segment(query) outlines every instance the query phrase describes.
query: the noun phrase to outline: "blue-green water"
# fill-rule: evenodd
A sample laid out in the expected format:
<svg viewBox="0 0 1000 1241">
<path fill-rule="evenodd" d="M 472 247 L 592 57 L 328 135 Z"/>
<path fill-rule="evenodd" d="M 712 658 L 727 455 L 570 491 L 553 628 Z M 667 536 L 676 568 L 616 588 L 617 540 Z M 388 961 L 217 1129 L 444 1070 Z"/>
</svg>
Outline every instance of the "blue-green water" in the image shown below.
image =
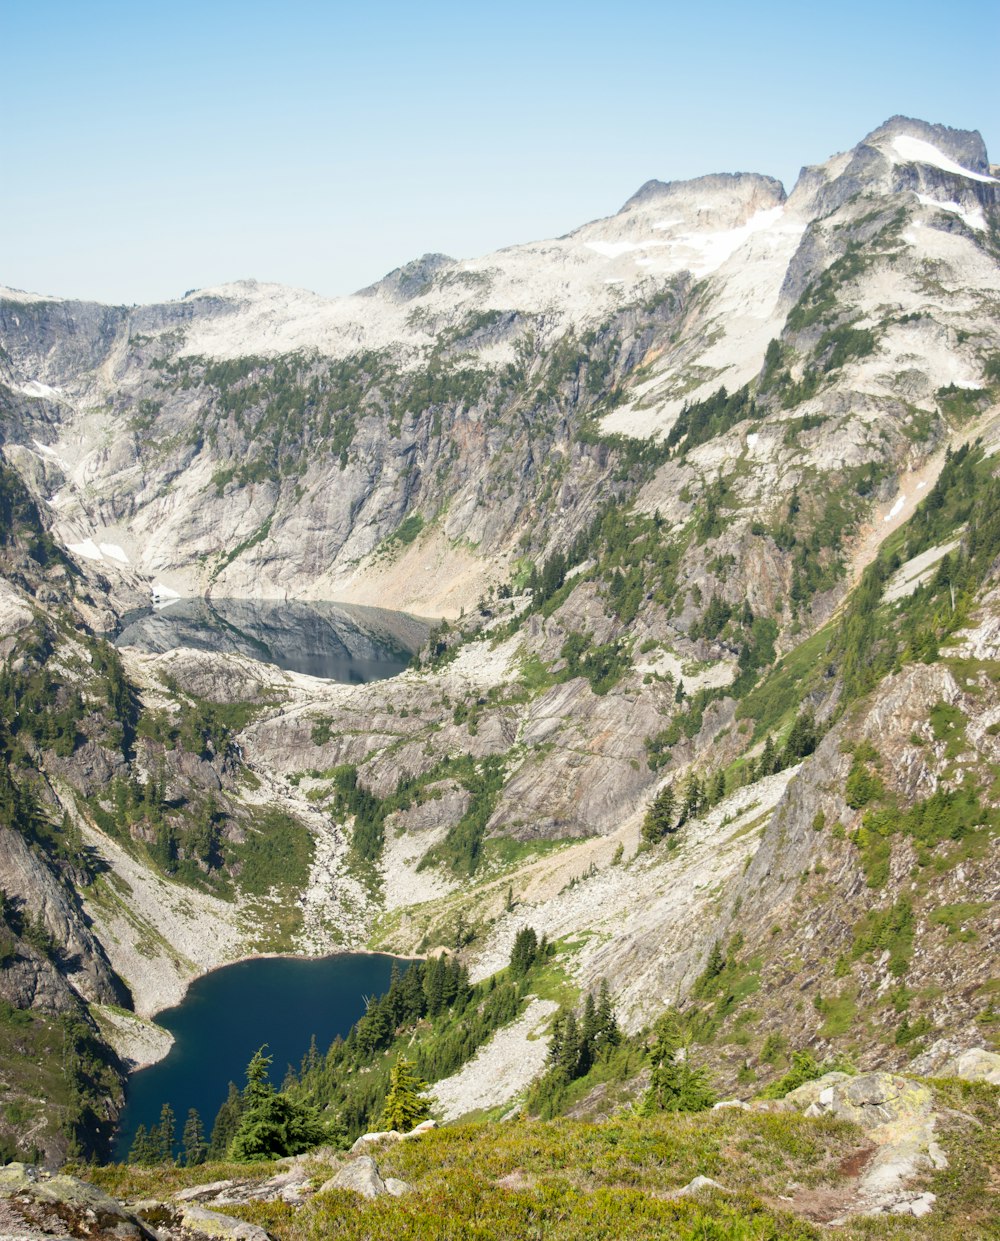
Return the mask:
<svg viewBox="0 0 1000 1241">
<path fill-rule="evenodd" d="M 344 1037 L 365 1009 L 365 997 L 387 991 L 394 957 L 370 954 L 344 954 L 317 960 L 269 958 L 246 961 L 214 971 L 193 982 L 182 1004 L 157 1016 L 157 1023 L 172 1032 L 175 1042 L 164 1060 L 131 1075 L 114 1157 L 126 1159 L 138 1126 L 157 1124 L 162 1103 L 169 1102 L 176 1116 L 179 1135 L 189 1108 L 197 1107 L 208 1135 L 231 1080 L 242 1088 L 245 1068 L 255 1051 L 266 1042 L 273 1059 L 271 1078 L 279 1086 L 289 1063 L 297 1070 L 314 1034 L 322 1053 L 338 1034 Z"/>
</svg>

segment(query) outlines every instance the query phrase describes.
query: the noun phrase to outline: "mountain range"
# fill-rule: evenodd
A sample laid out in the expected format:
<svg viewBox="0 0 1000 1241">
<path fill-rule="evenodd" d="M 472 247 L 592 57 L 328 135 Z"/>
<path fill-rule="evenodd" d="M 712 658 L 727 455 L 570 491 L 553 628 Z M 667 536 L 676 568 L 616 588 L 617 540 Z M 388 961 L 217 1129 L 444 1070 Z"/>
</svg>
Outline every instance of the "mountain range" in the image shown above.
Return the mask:
<svg viewBox="0 0 1000 1241">
<path fill-rule="evenodd" d="M 428 253 L 348 298 L 246 280 L 143 307 L 115 307 L 0 289 L 0 638 L 6 771 L 0 791 L 2 1045 L 51 1049 L 56 1024 L 74 1048 L 53 1086 L 29 1071 L 4 1078 L 8 1150 L 106 1152 L 128 1066 L 163 1054 L 163 1036 L 151 1019 L 205 969 L 259 950 L 323 953 L 346 947 L 458 952 L 475 983 L 501 971 L 526 925 L 558 946 L 563 1005 L 609 981 L 623 1032 L 635 1038 L 668 1009 L 682 1015 L 722 1091 L 765 1087 L 799 1050 L 868 1070 L 932 1072 L 964 1049 L 995 1046 L 1000 745 L 1000 488 L 995 477 L 1000 428 L 1000 175 L 979 134 L 894 116 L 849 151 L 802 171 L 790 194 L 771 177 L 741 172 L 642 186 L 613 217 L 470 261 Z M 224 652 L 110 645 L 132 611 L 198 595 L 225 610 L 268 599 L 288 608 L 326 599 L 407 611 L 432 626 L 413 666 L 393 680 L 337 685 L 258 662 L 241 642 Z M 535 992 L 480 1056 L 434 1086 L 446 1119 L 515 1103 L 543 1072 L 555 1001 Z M 407 620 L 398 631 L 414 646 L 424 631 Z"/>
</svg>

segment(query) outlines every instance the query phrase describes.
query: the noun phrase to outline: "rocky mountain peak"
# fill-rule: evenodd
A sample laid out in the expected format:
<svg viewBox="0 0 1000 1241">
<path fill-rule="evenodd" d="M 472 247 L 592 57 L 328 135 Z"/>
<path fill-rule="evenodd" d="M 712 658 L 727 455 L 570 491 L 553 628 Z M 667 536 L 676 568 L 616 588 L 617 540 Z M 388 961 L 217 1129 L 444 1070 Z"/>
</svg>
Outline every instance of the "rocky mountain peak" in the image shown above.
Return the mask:
<svg viewBox="0 0 1000 1241">
<path fill-rule="evenodd" d="M 688 180 L 665 182 L 653 179 L 646 182 L 628 199 L 620 210 L 619 215 L 652 205 L 672 205 L 681 206 L 696 200 L 707 209 L 724 202 L 739 202 L 756 210 L 765 209 L 783 204 L 786 196 L 782 183 L 775 178 L 757 173 L 739 172 L 712 174 Z"/>
<path fill-rule="evenodd" d="M 919 163 L 921 148 L 913 143 L 927 144 L 965 169 L 981 175 L 988 175 L 990 167 L 985 144 L 980 133 L 975 130 L 963 130 L 899 115 L 890 118 L 866 137 L 861 145 L 873 147 L 882 151 L 891 150 L 896 162 L 906 162 L 907 158 Z"/>
<path fill-rule="evenodd" d="M 445 268 L 458 265 L 456 259 L 441 253 L 427 253 L 391 271 L 380 280 L 358 291 L 357 296 L 371 297 L 379 296 L 398 301 L 409 301 L 427 292 L 435 274 Z"/>
</svg>

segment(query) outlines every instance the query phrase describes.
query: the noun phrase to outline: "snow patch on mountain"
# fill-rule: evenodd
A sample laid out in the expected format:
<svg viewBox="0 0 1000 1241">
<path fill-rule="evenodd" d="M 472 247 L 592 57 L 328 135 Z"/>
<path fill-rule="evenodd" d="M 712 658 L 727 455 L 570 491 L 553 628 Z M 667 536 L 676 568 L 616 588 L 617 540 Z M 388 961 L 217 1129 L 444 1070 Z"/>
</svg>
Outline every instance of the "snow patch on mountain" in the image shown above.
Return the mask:
<svg viewBox="0 0 1000 1241">
<path fill-rule="evenodd" d="M 906 134 L 897 134 L 892 139 L 890 144 L 895 155 L 904 162 L 921 163 L 935 167 L 943 171 L 983 183 L 1000 184 L 996 178 L 967 169 L 950 158 L 929 142 Z"/>
<path fill-rule="evenodd" d="M 942 211 L 958 215 L 968 226 L 978 231 L 986 231 L 987 223 L 983 212 L 980 207 L 974 210 L 968 210 L 956 201 L 940 201 L 919 192 L 916 197 L 921 204 Z"/>
</svg>

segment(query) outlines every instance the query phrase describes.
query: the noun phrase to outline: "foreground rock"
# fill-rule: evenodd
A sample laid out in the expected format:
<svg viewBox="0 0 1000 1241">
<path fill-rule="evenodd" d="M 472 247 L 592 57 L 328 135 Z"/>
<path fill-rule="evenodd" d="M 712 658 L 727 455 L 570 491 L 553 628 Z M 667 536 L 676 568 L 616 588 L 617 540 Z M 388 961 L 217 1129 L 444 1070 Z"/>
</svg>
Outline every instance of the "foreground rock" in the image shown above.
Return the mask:
<svg viewBox="0 0 1000 1241">
<path fill-rule="evenodd" d="M 936 1197 L 929 1193 L 916 1193 L 908 1187 L 919 1174 L 947 1166 L 947 1159 L 935 1137 L 936 1117 L 931 1089 L 920 1083 L 891 1073 L 877 1072 L 851 1077 L 841 1073 L 830 1073 L 789 1093 L 783 1102 L 785 1106 L 811 1117 L 829 1116 L 859 1125 L 873 1146 L 873 1153 L 842 1216 L 830 1223 L 842 1223 L 852 1214 L 888 1214 L 923 1216 L 931 1210 Z"/>
<path fill-rule="evenodd" d="M 388 1194 L 398 1197 L 410 1191 L 410 1187 L 406 1182 L 393 1178 L 383 1179 L 374 1160 L 368 1156 L 362 1156 L 351 1160 L 321 1186 L 320 1192 L 337 1189 L 350 1191 L 370 1199 Z"/>
<path fill-rule="evenodd" d="M 36 1238 L 47 1237 L 87 1237 L 95 1241 L 156 1241 L 156 1234 L 135 1215 L 95 1186 L 66 1175 L 51 1175 L 25 1164 L 13 1163 L 0 1169 L 0 1237 Z"/>
<path fill-rule="evenodd" d="M 270 1234 L 260 1227 L 227 1215 L 196 1205 L 190 1205 L 183 1208 L 180 1216 L 185 1231 L 205 1237 L 236 1241 L 269 1241 Z"/>
</svg>

